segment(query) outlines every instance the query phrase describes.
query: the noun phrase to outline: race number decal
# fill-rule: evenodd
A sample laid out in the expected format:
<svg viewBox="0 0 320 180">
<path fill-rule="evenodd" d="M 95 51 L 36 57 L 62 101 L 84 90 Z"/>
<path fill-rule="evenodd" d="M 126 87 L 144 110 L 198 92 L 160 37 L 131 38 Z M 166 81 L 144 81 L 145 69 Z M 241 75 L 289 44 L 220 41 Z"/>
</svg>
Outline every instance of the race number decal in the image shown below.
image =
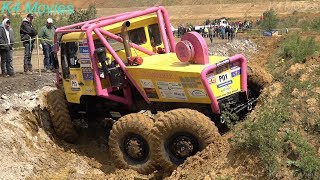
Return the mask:
<svg viewBox="0 0 320 180">
<path fill-rule="evenodd" d="M 219 88 L 232 84 L 231 75 L 230 71 L 229 71 L 222 73 L 216 76 L 217 86 Z"/>
</svg>

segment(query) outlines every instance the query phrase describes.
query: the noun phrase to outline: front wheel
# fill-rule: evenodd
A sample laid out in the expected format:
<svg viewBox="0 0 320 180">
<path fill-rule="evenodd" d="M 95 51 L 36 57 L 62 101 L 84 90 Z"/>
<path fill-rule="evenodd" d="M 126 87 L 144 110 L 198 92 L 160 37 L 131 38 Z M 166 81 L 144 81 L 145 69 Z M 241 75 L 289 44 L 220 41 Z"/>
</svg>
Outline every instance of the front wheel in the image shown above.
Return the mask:
<svg viewBox="0 0 320 180">
<path fill-rule="evenodd" d="M 50 92 L 49 92 L 47 96 L 47 99 L 48 109 L 50 113 L 52 123 L 57 136 L 66 141 L 71 143 L 75 142 L 78 136 L 78 135 L 70 117 L 69 112 L 67 101 L 65 97 L 65 95 L 63 91 L 59 90 L 54 90 Z"/>
<path fill-rule="evenodd" d="M 210 119 L 201 113 L 197 111 L 189 109 L 175 109 L 167 112 L 157 120 L 151 133 L 151 147 L 154 160 L 155 161 L 166 170 L 171 170 L 175 169 L 178 165 L 182 164 L 187 158 L 196 154 L 197 152 L 202 150 L 208 145 L 219 141 L 221 137 L 217 129 L 213 123 Z"/>
<path fill-rule="evenodd" d="M 114 124 L 110 133 L 109 140 L 109 145 L 110 151 L 118 167 L 126 169 L 132 169 L 144 174 L 153 172 L 154 168 L 153 163 L 151 160 L 149 135 L 151 130 L 153 126 L 153 121 L 147 116 L 142 114 L 138 114 L 134 113 L 122 117 Z"/>
</svg>

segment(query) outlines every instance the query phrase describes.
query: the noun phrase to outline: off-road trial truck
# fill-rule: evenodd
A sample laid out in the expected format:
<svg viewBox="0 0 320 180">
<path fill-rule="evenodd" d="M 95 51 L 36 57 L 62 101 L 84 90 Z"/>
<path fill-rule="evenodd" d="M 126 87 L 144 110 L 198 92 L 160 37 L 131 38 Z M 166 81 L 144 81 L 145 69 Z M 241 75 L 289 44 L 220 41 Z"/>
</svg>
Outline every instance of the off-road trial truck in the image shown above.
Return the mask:
<svg viewBox="0 0 320 180">
<path fill-rule="evenodd" d="M 113 122 L 108 141 L 109 148 L 117 166 L 136 170 L 141 173 L 150 173 L 157 167 L 171 170 L 183 162 L 188 157 L 203 149 L 210 143 L 220 144 L 221 138 L 214 122 L 223 122 L 228 119 L 228 114 L 242 114 L 251 109 L 254 99 L 249 98 L 247 86 L 247 61 L 241 54 L 230 57 L 209 56 L 207 44 L 203 38 L 196 32 L 189 32 L 182 36 L 181 41 L 176 43 L 172 33 L 167 11 L 162 7 L 153 7 L 144 10 L 108 16 L 59 28 L 55 31 L 55 51 L 53 55 L 57 72 L 57 84 L 58 89 L 49 93 L 47 98 L 53 126 L 57 135 L 68 142 L 74 142 L 78 135 L 75 121 L 84 123 L 93 119 L 101 119 Z M 58 64 L 58 49 L 62 55 Z"/>
</svg>

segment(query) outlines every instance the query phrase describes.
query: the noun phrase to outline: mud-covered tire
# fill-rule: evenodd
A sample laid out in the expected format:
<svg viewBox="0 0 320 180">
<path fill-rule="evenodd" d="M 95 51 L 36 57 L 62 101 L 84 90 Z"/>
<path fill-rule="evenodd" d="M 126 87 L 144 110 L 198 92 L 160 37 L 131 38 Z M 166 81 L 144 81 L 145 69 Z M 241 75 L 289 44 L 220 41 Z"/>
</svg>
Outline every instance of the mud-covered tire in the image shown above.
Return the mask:
<svg viewBox="0 0 320 180">
<path fill-rule="evenodd" d="M 178 165 L 183 163 L 186 158 L 193 155 L 197 152 L 202 150 L 208 145 L 220 141 L 221 137 L 216 127 L 212 121 L 207 117 L 203 114 L 197 111 L 189 109 L 176 109 L 167 112 L 156 121 L 150 135 L 151 135 L 151 148 L 153 156 L 153 160 L 164 169 L 171 171 L 175 169 Z M 179 157 L 172 152 L 172 148 L 175 141 L 172 141 L 185 136 L 187 140 L 189 136 L 192 143 L 193 151 L 189 154 L 187 154 L 183 157 Z"/>
<path fill-rule="evenodd" d="M 117 167 L 125 169 L 131 169 L 135 170 L 140 173 L 145 174 L 152 173 L 155 169 L 154 163 L 151 161 L 150 146 L 150 142 L 149 135 L 153 126 L 153 120 L 143 114 L 132 113 L 122 117 L 116 122 L 114 124 L 110 133 L 109 140 L 108 144 L 109 144 L 110 153 L 113 158 L 115 162 Z M 127 144 L 131 142 L 136 142 L 138 145 L 138 151 L 130 153 L 129 144 Z M 142 157 L 132 157 L 136 155 Z"/>
<path fill-rule="evenodd" d="M 66 141 L 67 142 L 74 143 L 78 137 L 78 134 L 72 122 L 71 118 L 69 114 L 68 105 L 65 96 L 64 92 L 60 90 L 52 90 L 54 91 L 50 91 L 47 95 L 47 98 L 48 110 L 50 114 L 52 124 L 55 132 L 58 137 Z"/>
</svg>

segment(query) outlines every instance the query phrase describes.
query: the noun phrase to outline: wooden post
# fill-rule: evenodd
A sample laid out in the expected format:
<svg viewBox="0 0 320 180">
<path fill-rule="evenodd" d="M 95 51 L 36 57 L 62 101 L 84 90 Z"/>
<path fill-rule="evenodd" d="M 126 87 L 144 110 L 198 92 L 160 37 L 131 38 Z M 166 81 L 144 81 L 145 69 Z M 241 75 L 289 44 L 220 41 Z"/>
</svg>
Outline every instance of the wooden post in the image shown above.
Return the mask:
<svg viewBox="0 0 320 180">
<path fill-rule="evenodd" d="M 39 72 L 40 77 L 41 76 L 41 72 L 40 61 L 39 45 L 39 39 L 37 34 L 36 39 L 37 53 L 38 64 Z"/>
</svg>

